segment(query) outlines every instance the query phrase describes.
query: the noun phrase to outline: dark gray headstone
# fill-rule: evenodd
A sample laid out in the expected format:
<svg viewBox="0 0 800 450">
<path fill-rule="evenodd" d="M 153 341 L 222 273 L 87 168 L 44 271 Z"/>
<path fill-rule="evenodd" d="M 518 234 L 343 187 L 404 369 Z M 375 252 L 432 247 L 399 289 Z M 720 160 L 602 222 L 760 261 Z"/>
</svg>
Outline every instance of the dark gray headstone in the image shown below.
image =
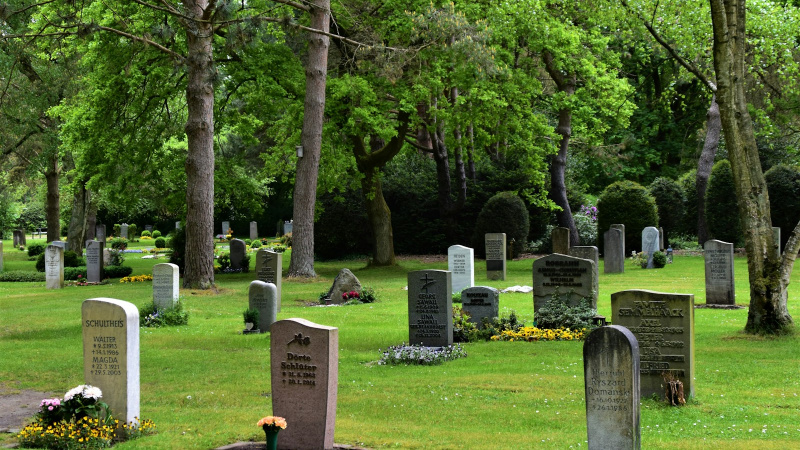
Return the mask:
<svg viewBox="0 0 800 450">
<path fill-rule="evenodd" d="M 179 267 L 171 263 L 161 263 L 153 266 L 153 270 L 152 274 L 153 298 L 154 303 L 158 309 L 167 309 L 175 307 L 179 299 Z"/>
<path fill-rule="evenodd" d="M 154 229 L 154 226 L 152 225 L 145 225 L 145 230 L 151 232 L 151 234 Z"/>
<path fill-rule="evenodd" d="M 486 286 L 476 286 L 462 290 L 461 294 L 462 306 L 462 310 L 469 314 L 469 321 L 476 324 L 479 329 L 483 328 L 483 318 L 488 318 L 490 321 L 499 316 L 499 290 L 495 288 Z"/>
<path fill-rule="evenodd" d="M 244 241 L 239 239 L 232 239 L 230 242 L 230 260 L 232 269 L 242 269 L 243 267 L 242 261 L 246 254 L 246 245 Z"/>
<path fill-rule="evenodd" d="M 250 224 L 250 228 L 249 232 L 251 241 L 252 240 L 257 240 L 258 238 L 258 231 L 257 222 L 251 220 Z"/>
<path fill-rule="evenodd" d="M 105 243 L 94 240 L 86 241 L 86 256 L 87 278 L 87 282 L 99 282 L 103 280 L 104 267 L 103 252 Z"/>
<path fill-rule="evenodd" d="M 604 233 L 604 273 L 624 273 L 625 254 L 623 238 L 623 232 L 619 229 L 611 228 Z"/>
<path fill-rule="evenodd" d="M 551 254 L 533 261 L 533 280 L 534 310 L 537 311 L 550 300 L 557 288 L 562 298 L 566 297 L 571 305 L 578 305 L 583 298 L 587 298 L 593 308 L 597 308 L 598 283 L 594 261 L 560 254 Z"/>
<path fill-rule="evenodd" d="M 256 252 L 256 279 L 276 285 L 278 299 L 278 312 L 281 312 L 282 286 L 282 254 L 274 252 L 262 247 Z"/>
<path fill-rule="evenodd" d="M 612 224 L 609 229 L 617 229 L 621 231 L 622 235 L 621 244 L 622 242 L 623 255 L 627 256 L 626 253 L 626 242 L 625 229 L 625 225 L 623 224 Z"/>
<path fill-rule="evenodd" d="M 277 321 L 277 309 L 278 305 L 277 296 L 277 289 L 275 285 L 271 283 L 266 283 L 259 280 L 251 281 L 249 288 L 249 308 L 259 310 L 259 319 L 258 324 L 254 324 L 264 333 L 269 332 L 273 323 Z"/>
<path fill-rule="evenodd" d="M 61 289 L 64 285 L 64 248 L 60 246 L 51 244 L 46 247 L 44 259 L 45 263 L 46 285 L 46 289 Z"/>
<path fill-rule="evenodd" d="M 103 396 L 102 400 L 107 403 L 116 418 L 120 420 L 120 425 L 138 420 L 140 403 L 140 382 L 139 317 L 138 308 L 129 302 L 108 298 L 86 299 L 82 305 L 82 328 L 84 367 L 84 383 L 101 388 Z"/>
<path fill-rule="evenodd" d="M 104 243 L 106 242 L 106 227 L 104 224 L 100 224 L 95 226 L 95 237 L 97 241 Z"/>
<path fill-rule="evenodd" d="M 649 269 L 654 268 L 653 260 L 653 256 L 655 252 L 659 251 L 659 233 L 657 228 L 653 227 L 646 227 L 642 232 L 642 252 L 646 254 L 647 258 L 647 268 Z"/>
<path fill-rule="evenodd" d="M 612 323 L 626 327 L 636 336 L 640 347 L 641 397 L 649 397 L 656 393 L 660 398 L 665 398 L 663 375 L 666 371 L 682 382 L 687 396 L 694 396 L 694 296 L 690 294 L 677 294 L 663 293 L 644 290 L 629 290 L 615 293 L 611 295 L 612 313 Z"/>
<path fill-rule="evenodd" d="M 733 244 L 717 240 L 710 240 L 705 242 L 704 247 L 706 294 L 706 304 L 729 305 L 735 305 L 735 288 L 734 273 Z"/>
<path fill-rule="evenodd" d="M 588 259 L 594 261 L 594 271 L 595 269 L 594 277 L 599 280 L 599 249 L 595 246 L 576 246 L 570 248 L 570 252 L 569 255 L 583 259 Z"/>
<path fill-rule="evenodd" d="M 485 233 L 486 264 L 487 268 L 487 278 L 490 280 L 505 280 L 506 274 L 506 233 Z"/>
<path fill-rule="evenodd" d="M 122 223 L 120 227 L 120 237 L 127 239 L 129 238 L 128 233 L 128 229 L 129 225 L 125 223 Z"/>
<path fill-rule="evenodd" d="M 639 349 L 637 339 L 628 329 L 615 325 L 597 328 L 586 337 L 583 349 L 588 443 L 589 450 L 611 449 L 616 450 L 641 448 L 640 414 L 640 368 Z"/>
<path fill-rule="evenodd" d="M 453 341 L 452 292 L 451 272 L 439 270 L 423 270 L 408 273 L 409 344 L 414 345 L 420 344 L 424 346 L 437 347 L 450 345 Z"/>
<path fill-rule="evenodd" d="M 561 227 L 557 227 L 552 230 L 551 234 L 552 246 L 552 253 L 555 253 L 567 255 L 570 254 L 570 232 L 569 228 Z"/>
<path fill-rule="evenodd" d="M 348 269 L 344 267 L 337 275 L 328 293 L 328 297 L 333 304 L 341 304 L 349 301 L 343 297 L 343 293 L 355 291 L 360 293 L 362 289 L 362 285 L 356 276 Z"/>
<path fill-rule="evenodd" d="M 230 226 L 230 225 L 229 221 L 223 221 L 222 224 L 222 232 L 221 234 L 225 235 L 229 234 Z"/>
<path fill-rule="evenodd" d="M 665 245 L 664 243 L 665 239 L 663 226 L 658 228 L 659 234 L 659 250 L 661 250 L 661 251 L 665 250 Z"/>
<path fill-rule="evenodd" d="M 303 319 L 286 319 L 274 323 L 271 328 L 271 342 L 270 346 L 271 374 L 272 414 L 286 419 L 289 426 L 279 434 L 279 449 L 308 450 L 333 449 L 334 438 L 338 382 L 338 329 L 316 324 Z"/>
<path fill-rule="evenodd" d="M 460 245 L 454 245 L 448 248 L 448 268 L 452 275 L 453 291 L 455 293 L 461 292 L 466 288 L 474 286 L 474 249 Z"/>
</svg>

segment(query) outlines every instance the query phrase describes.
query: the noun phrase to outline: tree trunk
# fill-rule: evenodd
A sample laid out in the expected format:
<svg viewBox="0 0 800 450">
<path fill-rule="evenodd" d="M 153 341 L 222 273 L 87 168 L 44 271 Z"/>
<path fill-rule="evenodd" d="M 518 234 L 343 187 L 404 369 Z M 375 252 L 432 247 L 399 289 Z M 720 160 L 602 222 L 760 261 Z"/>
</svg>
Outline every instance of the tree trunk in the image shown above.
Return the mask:
<svg viewBox="0 0 800 450">
<path fill-rule="evenodd" d="M 288 275 L 298 277 L 315 277 L 314 262 L 314 215 L 323 126 L 329 38 L 321 34 L 312 33 L 309 37 L 309 51 L 306 72 L 306 91 L 301 142 L 303 149 L 303 156 L 298 159 L 293 204 L 293 221 L 292 251 Z M 329 28 L 330 0 L 316 0 L 311 3 L 311 27 L 327 32 Z"/>
<path fill-rule="evenodd" d="M 214 153 L 214 90 L 213 83 L 215 72 L 212 49 L 213 28 L 209 20 L 213 12 L 207 1 L 183 0 L 188 15 L 197 19 L 187 31 L 188 74 L 186 95 L 187 105 L 187 122 L 185 128 L 188 144 L 188 152 L 185 164 L 187 180 L 186 200 L 187 204 L 186 229 L 185 267 L 184 288 L 209 289 L 214 285 L 213 255 L 214 175 L 215 158 Z"/>
<path fill-rule="evenodd" d="M 48 163 L 48 167 L 45 173 L 47 188 L 45 207 L 46 211 L 47 229 L 47 237 L 46 242 L 50 242 L 60 240 L 60 205 L 59 182 L 59 163 L 57 154 L 55 154 Z"/>
<path fill-rule="evenodd" d="M 713 95 L 711 103 L 707 115 L 706 135 L 702 152 L 698 162 L 698 167 L 696 175 L 697 212 L 698 216 L 697 223 L 697 230 L 698 242 L 701 246 L 708 240 L 709 236 L 707 225 L 705 219 L 705 194 L 718 145 L 722 126 L 720 116 L 719 106 L 716 101 L 716 95 Z"/>
<path fill-rule="evenodd" d="M 393 232 L 391 220 L 391 212 L 383 196 L 380 177 L 379 168 L 371 168 L 365 172 L 362 181 L 362 190 L 364 194 L 367 213 L 374 239 L 373 246 L 373 256 L 370 265 L 377 266 L 390 266 L 396 263 L 393 242 Z"/>
<path fill-rule="evenodd" d="M 67 238 L 67 250 L 75 251 L 78 255 L 82 255 L 87 233 L 87 222 L 89 209 L 91 201 L 91 192 L 87 189 L 82 182 L 81 185 L 73 195 L 73 204 L 71 218 L 68 229 Z"/>
<path fill-rule="evenodd" d="M 791 327 L 792 319 L 788 312 L 786 291 L 795 257 L 783 257 L 782 262 L 775 256 L 768 195 L 761 167 L 751 119 L 748 112 L 745 91 L 746 70 L 745 63 L 746 42 L 745 37 L 745 0 L 710 0 L 713 30 L 713 44 L 714 66 L 718 83 L 717 98 L 738 199 L 740 220 L 744 228 L 750 286 L 750 306 L 745 331 L 751 333 L 781 333 Z M 797 243 L 797 228 L 791 238 Z"/>
</svg>

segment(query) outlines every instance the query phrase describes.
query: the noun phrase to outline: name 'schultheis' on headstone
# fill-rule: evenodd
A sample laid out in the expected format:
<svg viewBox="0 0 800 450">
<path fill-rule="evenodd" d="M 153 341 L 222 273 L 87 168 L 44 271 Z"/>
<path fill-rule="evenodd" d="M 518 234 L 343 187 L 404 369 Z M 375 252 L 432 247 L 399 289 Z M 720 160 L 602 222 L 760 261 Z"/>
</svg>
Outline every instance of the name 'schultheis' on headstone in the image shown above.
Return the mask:
<svg viewBox="0 0 800 450">
<path fill-rule="evenodd" d="M 84 382 L 100 388 L 103 394 L 103 401 L 107 403 L 116 418 L 125 423 L 134 422 L 139 415 L 140 400 L 139 359 L 139 315 L 137 307 L 131 303 L 120 300 L 107 298 L 97 298 L 84 301 L 81 309 L 84 364 Z"/>
<path fill-rule="evenodd" d="M 551 254 L 533 261 L 533 280 L 534 310 L 537 311 L 551 299 L 557 290 L 562 299 L 566 297 L 571 305 L 578 305 L 584 297 L 588 300 L 592 308 L 596 308 L 597 301 L 598 283 L 595 270 L 594 261 L 560 254 Z"/>
<path fill-rule="evenodd" d="M 412 271 L 408 275 L 409 344 L 414 345 L 420 345 L 432 347 L 449 346 L 453 341 L 452 292 L 451 275 L 450 271 L 432 270 Z"/>
<path fill-rule="evenodd" d="M 275 285 L 277 290 L 278 312 L 281 312 L 282 285 L 282 253 L 274 252 L 264 248 L 260 248 L 256 253 L 256 279 L 267 283 L 271 283 Z"/>
<path fill-rule="evenodd" d="M 257 327 L 263 333 L 269 332 L 273 323 L 277 321 L 277 289 L 275 285 L 258 280 L 253 280 L 250 285 L 248 293 L 249 297 L 249 308 L 258 310 L 259 316 Z"/>
<path fill-rule="evenodd" d="M 474 249 L 459 245 L 454 245 L 448 248 L 448 268 L 452 274 L 453 292 L 456 293 L 461 292 L 465 289 L 474 286 Z"/>
<path fill-rule="evenodd" d="M 704 247 L 705 270 L 706 300 L 706 304 L 725 305 L 735 305 L 735 290 L 733 258 L 733 244 L 717 240 L 710 240 L 705 242 Z"/>
<path fill-rule="evenodd" d="M 46 247 L 44 259 L 45 263 L 46 287 L 48 289 L 61 289 L 64 285 L 64 248 L 60 246 L 51 244 Z"/>
<path fill-rule="evenodd" d="M 615 293 L 611 295 L 612 315 L 612 323 L 626 327 L 638 338 L 640 351 L 641 397 L 649 397 L 655 394 L 665 398 L 664 377 L 667 373 L 683 383 L 684 391 L 688 396 L 694 396 L 694 296 L 690 294 L 679 294 L 663 293 L 644 290 L 629 290 Z"/>
<path fill-rule="evenodd" d="M 153 278 L 152 282 L 153 290 L 153 299 L 155 306 L 159 309 L 171 308 L 175 307 L 179 299 L 179 267 L 171 263 L 161 263 L 153 266 L 153 270 L 152 274 Z"/>
<path fill-rule="evenodd" d="M 332 449 L 334 444 L 334 431 L 336 411 L 338 378 L 338 329 L 312 323 L 304 319 L 293 318 L 275 322 L 271 327 L 271 385 L 273 414 L 285 418 L 289 425 L 280 433 L 278 445 L 283 449 L 309 450 Z"/>
<path fill-rule="evenodd" d="M 486 286 L 477 286 L 465 289 L 461 292 L 462 310 L 469 315 L 469 321 L 476 324 L 479 330 L 483 328 L 483 319 L 486 318 L 491 322 L 494 318 L 498 317 L 499 311 L 499 290 L 495 288 Z"/>
<path fill-rule="evenodd" d="M 485 244 L 487 275 L 487 279 L 492 280 L 505 280 L 506 274 L 506 254 L 507 250 L 505 233 L 485 233 Z"/>
<path fill-rule="evenodd" d="M 624 327 L 614 325 L 597 328 L 586 337 L 583 348 L 588 446 L 592 450 L 609 449 L 641 449 L 640 414 L 640 371 L 639 349 L 636 337 Z"/>
</svg>

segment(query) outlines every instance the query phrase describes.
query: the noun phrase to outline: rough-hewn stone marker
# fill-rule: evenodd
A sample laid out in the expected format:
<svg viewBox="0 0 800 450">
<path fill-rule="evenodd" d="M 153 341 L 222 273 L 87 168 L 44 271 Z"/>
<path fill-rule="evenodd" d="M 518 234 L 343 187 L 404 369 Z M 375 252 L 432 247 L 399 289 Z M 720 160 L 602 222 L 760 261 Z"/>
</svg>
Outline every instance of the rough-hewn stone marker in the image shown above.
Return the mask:
<svg viewBox="0 0 800 450">
<path fill-rule="evenodd" d="M 277 290 L 278 308 L 278 312 L 281 312 L 282 287 L 282 253 L 273 252 L 265 248 L 260 248 L 256 254 L 256 279 L 266 282 L 274 284 Z"/>
<path fill-rule="evenodd" d="M 593 309 L 597 304 L 598 282 L 595 272 L 594 261 L 560 254 L 551 254 L 533 261 L 533 282 L 534 310 L 537 311 L 550 300 L 557 288 L 562 298 L 567 298 L 570 304 L 577 305 L 583 297 L 588 299 Z"/>
<path fill-rule="evenodd" d="M 635 336 L 624 327 L 613 325 L 599 328 L 591 332 L 587 337 L 583 347 L 588 444 L 588 449 L 641 449 L 640 414 L 640 381 L 639 372 L 640 366 L 638 342 Z"/>
<path fill-rule="evenodd" d="M 551 234 L 552 248 L 552 253 L 556 253 L 560 254 L 569 255 L 570 251 L 570 232 L 569 228 L 563 227 L 557 227 L 552 230 Z"/>
<path fill-rule="evenodd" d="M 624 273 L 625 253 L 623 231 L 617 228 L 611 228 L 604 233 L 604 273 Z"/>
<path fill-rule="evenodd" d="M 61 289 L 64 285 L 64 248 L 60 246 L 51 244 L 46 247 L 44 259 L 45 263 L 46 285 L 46 289 Z"/>
<path fill-rule="evenodd" d="M 259 319 L 257 325 L 258 329 L 263 333 L 269 332 L 272 325 L 277 319 L 277 289 L 275 285 L 258 280 L 255 280 L 250 283 L 248 294 L 249 298 L 249 308 L 259 310 Z"/>
<path fill-rule="evenodd" d="M 175 307 L 179 299 L 179 267 L 171 263 L 161 263 L 153 266 L 153 270 L 152 274 L 153 278 L 152 282 L 153 288 L 153 299 L 155 306 L 159 309 L 166 309 Z"/>
<path fill-rule="evenodd" d="M 666 371 L 682 382 L 687 396 L 694 396 L 694 296 L 690 294 L 679 294 L 663 293 L 644 290 L 629 290 L 615 293 L 611 295 L 612 313 L 612 323 L 626 327 L 638 338 L 640 352 L 641 396 L 646 398 L 656 393 L 661 399 L 665 397 L 663 375 Z"/>
<path fill-rule="evenodd" d="M 485 236 L 485 249 L 486 255 L 487 277 L 490 280 L 505 280 L 506 274 L 506 233 L 487 233 Z"/>
<path fill-rule="evenodd" d="M 99 282 L 103 280 L 104 264 L 103 255 L 104 243 L 96 240 L 86 241 L 86 256 L 87 278 L 87 282 Z"/>
<path fill-rule="evenodd" d="M 280 432 L 278 446 L 282 449 L 307 450 L 332 449 L 334 444 L 334 431 L 336 411 L 338 380 L 338 329 L 312 323 L 304 319 L 295 318 L 275 322 L 271 328 L 271 386 L 273 415 L 286 418 L 288 427 Z"/>
<path fill-rule="evenodd" d="M 735 305 L 735 293 L 733 249 L 733 244 L 717 240 L 710 240 L 705 242 L 704 247 L 706 299 L 706 304 L 729 305 Z"/>
<path fill-rule="evenodd" d="M 494 318 L 498 317 L 499 311 L 499 290 L 495 288 L 487 286 L 476 286 L 465 289 L 461 292 L 462 310 L 470 315 L 469 321 L 476 324 L 479 329 L 483 328 L 483 319 L 486 318 L 490 321 Z"/>
<path fill-rule="evenodd" d="M 451 345 L 453 341 L 452 286 L 451 275 L 450 271 L 434 270 L 408 272 L 409 344 L 435 347 Z"/>
<path fill-rule="evenodd" d="M 654 268 L 653 260 L 653 256 L 655 252 L 659 251 L 659 233 L 657 228 L 653 227 L 646 227 L 642 232 L 642 252 L 646 254 L 647 258 L 647 268 L 650 269 Z"/>
<path fill-rule="evenodd" d="M 103 401 L 108 404 L 114 416 L 122 422 L 130 423 L 139 417 L 140 398 L 139 361 L 139 315 L 137 307 L 129 302 L 108 298 L 86 299 L 82 305 L 82 327 L 84 366 L 84 382 L 100 388 L 103 394 Z"/>
<path fill-rule="evenodd" d="M 452 274 L 453 293 L 457 293 L 461 292 L 466 288 L 474 286 L 474 249 L 459 245 L 454 245 L 448 248 L 448 268 Z"/>
</svg>

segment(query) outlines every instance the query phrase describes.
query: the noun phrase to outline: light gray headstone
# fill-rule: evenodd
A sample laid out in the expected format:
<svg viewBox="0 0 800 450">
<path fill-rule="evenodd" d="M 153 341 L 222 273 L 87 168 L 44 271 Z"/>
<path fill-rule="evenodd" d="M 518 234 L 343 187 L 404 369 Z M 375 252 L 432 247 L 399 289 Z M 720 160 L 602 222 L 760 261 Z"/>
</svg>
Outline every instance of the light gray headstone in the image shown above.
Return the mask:
<svg viewBox="0 0 800 450">
<path fill-rule="evenodd" d="M 781 231 L 780 227 L 774 227 L 772 228 L 773 232 L 773 237 L 775 248 L 774 250 L 776 258 L 780 258 L 781 256 Z"/>
<path fill-rule="evenodd" d="M 623 237 L 623 232 L 619 229 L 611 228 L 604 233 L 604 273 L 624 273 L 625 255 Z"/>
<path fill-rule="evenodd" d="M 46 289 L 61 289 L 64 285 L 64 247 L 51 244 L 46 247 L 44 259 L 45 263 L 46 285 Z"/>
<path fill-rule="evenodd" d="M 128 229 L 129 225 L 127 223 L 123 223 L 120 227 L 120 237 L 127 239 L 129 238 L 128 233 Z"/>
<path fill-rule="evenodd" d="M 104 248 L 103 251 L 103 260 L 104 266 L 112 265 L 111 264 L 111 249 L 109 248 Z"/>
<path fill-rule="evenodd" d="M 583 259 L 588 259 L 594 261 L 594 271 L 595 269 L 594 277 L 599 280 L 599 249 L 595 246 L 576 246 L 570 248 L 570 252 L 569 255 Z"/>
<path fill-rule="evenodd" d="M 249 308 L 259 310 L 259 322 L 256 324 L 262 333 L 269 332 L 272 325 L 277 319 L 277 308 L 278 304 L 277 297 L 277 289 L 275 285 L 271 283 L 266 283 L 259 280 L 251 281 L 249 288 Z"/>
<path fill-rule="evenodd" d="M 334 441 L 338 380 L 338 328 L 319 325 L 299 318 L 276 321 L 272 326 L 270 339 L 272 414 L 286 419 L 288 426 L 279 433 L 279 449 L 309 450 L 333 449 Z"/>
<path fill-rule="evenodd" d="M 486 264 L 487 268 L 487 278 L 490 280 L 505 280 L 506 274 L 506 253 L 507 249 L 506 242 L 506 233 L 485 233 Z"/>
<path fill-rule="evenodd" d="M 408 272 L 409 344 L 414 345 L 420 344 L 424 346 L 437 347 L 450 345 L 453 341 L 452 293 L 452 280 L 450 271 L 434 270 Z"/>
<path fill-rule="evenodd" d="M 176 221 L 175 223 L 175 227 L 176 231 L 178 229 L 180 229 L 180 221 Z"/>
<path fill-rule="evenodd" d="M 222 224 L 222 233 L 220 234 L 227 235 L 230 228 L 230 224 L 229 221 L 223 221 Z"/>
<path fill-rule="evenodd" d="M 653 227 L 646 227 L 642 232 L 642 252 L 647 255 L 647 268 L 649 269 L 654 268 L 653 261 L 653 256 L 655 252 L 659 251 L 659 233 L 657 228 Z"/>
<path fill-rule="evenodd" d="M 639 348 L 637 339 L 629 330 L 621 326 L 612 325 L 599 328 L 591 332 L 586 338 L 583 348 L 588 445 L 589 450 L 617 449 L 641 449 L 640 411 L 640 369 Z"/>
<path fill-rule="evenodd" d="M 570 232 L 569 228 L 561 227 L 557 227 L 552 230 L 551 234 L 552 248 L 552 253 L 555 253 L 567 255 L 570 253 Z"/>
<path fill-rule="evenodd" d="M 566 297 L 571 305 L 578 305 L 583 298 L 588 298 L 592 308 L 597 308 L 598 282 L 594 261 L 560 254 L 551 254 L 533 261 L 533 283 L 534 311 L 537 311 L 551 299 L 557 288 L 562 299 Z"/>
<path fill-rule="evenodd" d="M 251 220 L 250 225 L 250 240 L 254 240 L 258 239 L 258 231 L 257 222 Z"/>
<path fill-rule="evenodd" d="M 230 242 L 230 260 L 232 269 L 242 269 L 243 267 L 242 261 L 246 254 L 246 245 L 244 241 L 239 239 L 232 239 Z"/>
<path fill-rule="evenodd" d="M 140 399 L 140 381 L 139 316 L 137 307 L 129 302 L 108 298 L 86 299 L 82 305 L 82 328 L 84 367 L 84 382 L 100 388 L 103 395 L 103 401 L 108 404 L 115 417 L 120 420 L 120 424 L 133 422 L 139 417 Z"/>
<path fill-rule="evenodd" d="M 707 304 L 730 305 L 735 305 L 735 293 L 733 249 L 733 244 L 717 240 L 710 240 L 705 242 L 704 246 L 706 301 Z"/>
<path fill-rule="evenodd" d="M 49 243 L 51 244 L 50 245 L 58 246 L 59 247 L 66 251 L 67 249 L 67 243 L 63 241 L 53 241 Z"/>
<path fill-rule="evenodd" d="M 474 287 L 474 249 L 460 245 L 454 245 L 448 248 L 448 268 L 452 275 L 452 287 L 454 293 L 462 292 L 465 288 Z"/>
<path fill-rule="evenodd" d="M 275 285 L 277 290 L 278 308 L 278 312 L 281 312 L 282 287 L 282 253 L 274 252 L 262 247 L 256 252 L 256 279 Z"/>
<path fill-rule="evenodd" d="M 95 236 L 97 241 L 104 243 L 106 242 L 106 227 L 104 224 L 100 224 L 95 226 Z"/>
<path fill-rule="evenodd" d="M 153 266 L 153 270 L 152 274 L 153 278 L 152 282 L 153 288 L 153 301 L 157 309 L 170 309 L 175 307 L 179 299 L 179 267 L 171 263 L 161 263 Z"/>
<path fill-rule="evenodd" d="M 284 234 L 288 234 L 293 232 L 293 221 L 287 221 L 285 222 L 284 223 L 283 232 Z"/>
<path fill-rule="evenodd" d="M 611 295 L 612 315 L 612 323 L 626 327 L 636 336 L 640 347 L 641 397 L 649 397 L 656 393 L 661 399 L 665 398 L 663 372 L 669 372 L 682 383 L 687 397 L 694 395 L 694 296 L 690 294 L 679 294 L 663 293 L 644 290 L 629 290 L 615 293 Z"/>
<path fill-rule="evenodd" d="M 103 257 L 104 243 L 96 240 L 86 241 L 86 256 L 87 278 L 87 282 L 98 282 L 102 281 L 104 272 L 104 262 Z"/>
<path fill-rule="evenodd" d="M 490 321 L 498 316 L 499 312 L 499 290 L 495 288 L 486 286 L 476 286 L 462 290 L 461 294 L 462 306 L 462 310 L 470 315 L 469 321 L 476 324 L 479 329 L 483 328 L 483 318 L 488 318 Z"/>
</svg>

